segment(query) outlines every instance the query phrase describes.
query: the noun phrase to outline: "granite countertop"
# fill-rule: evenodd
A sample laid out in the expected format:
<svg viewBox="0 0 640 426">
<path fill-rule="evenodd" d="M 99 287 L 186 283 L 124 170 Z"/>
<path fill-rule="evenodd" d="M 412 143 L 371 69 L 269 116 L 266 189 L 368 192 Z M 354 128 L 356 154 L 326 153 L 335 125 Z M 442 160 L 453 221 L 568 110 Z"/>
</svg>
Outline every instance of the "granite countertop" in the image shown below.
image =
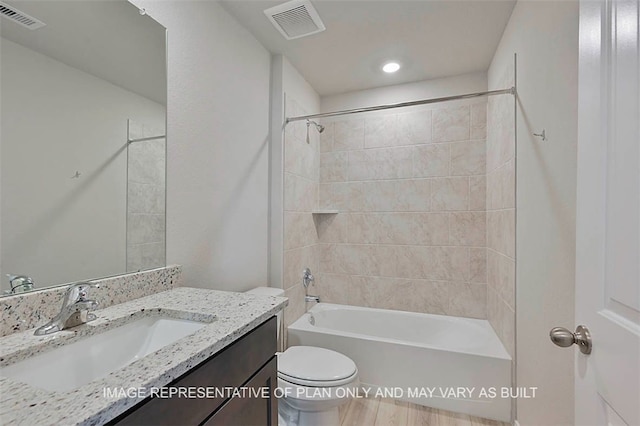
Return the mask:
<svg viewBox="0 0 640 426">
<path fill-rule="evenodd" d="M 208 324 L 193 334 L 136 361 L 119 370 L 71 391 L 63 392 L 46 391 L 0 376 L 0 424 L 49 425 L 100 425 L 116 417 L 143 399 L 110 397 L 105 395 L 105 389 L 153 388 L 166 385 L 250 331 L 285 307 L 288 303 L 286 298 L 180 287 L 95 311 L 98 318 L 90 323 L 46 336 L 33 336 L 33 329 L 0 338 L 0 367 L 4 366 L 62 345 L 127 323 L 132 316 L 139 317 L 159 315 L 205 322 Z"/>
</svg>

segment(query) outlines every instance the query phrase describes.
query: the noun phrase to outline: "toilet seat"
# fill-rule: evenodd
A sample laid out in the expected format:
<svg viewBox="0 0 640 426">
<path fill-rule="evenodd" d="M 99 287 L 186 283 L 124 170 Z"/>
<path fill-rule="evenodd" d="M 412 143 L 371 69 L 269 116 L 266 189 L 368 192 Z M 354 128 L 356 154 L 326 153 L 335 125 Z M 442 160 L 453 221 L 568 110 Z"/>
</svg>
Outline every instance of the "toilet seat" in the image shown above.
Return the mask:
<svg viewBox="0 0 640 426">
<path fill-rule="evenodd" d="M 293 346 L 278 355 L 278 377 L 287 382 L 298 385 L 313 387 L 333 387 L 348 384 L 356 379 L 358 372 L 356 365 L 351 359 L 342 354 L 328 349 L 306 346 Z"/>
</svg>

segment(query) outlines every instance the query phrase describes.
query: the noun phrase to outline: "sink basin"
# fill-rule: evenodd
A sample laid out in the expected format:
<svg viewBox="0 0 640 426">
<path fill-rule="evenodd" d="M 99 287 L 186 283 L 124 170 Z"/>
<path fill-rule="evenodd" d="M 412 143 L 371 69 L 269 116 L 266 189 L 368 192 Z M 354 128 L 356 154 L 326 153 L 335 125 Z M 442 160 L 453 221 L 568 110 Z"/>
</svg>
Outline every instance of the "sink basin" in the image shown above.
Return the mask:
<svg viewBox="0 0 640 426">
<path fill-rule="evenodd" d="M 135 361 L 201 329 L 207 323 L 157 316 L 142 318 L 113 329 L 67 344 L 7 366 L 0 369 L 0 375 L 39 388 L 52 391 L 69 391 L 116 371 Z"/>
</svg>

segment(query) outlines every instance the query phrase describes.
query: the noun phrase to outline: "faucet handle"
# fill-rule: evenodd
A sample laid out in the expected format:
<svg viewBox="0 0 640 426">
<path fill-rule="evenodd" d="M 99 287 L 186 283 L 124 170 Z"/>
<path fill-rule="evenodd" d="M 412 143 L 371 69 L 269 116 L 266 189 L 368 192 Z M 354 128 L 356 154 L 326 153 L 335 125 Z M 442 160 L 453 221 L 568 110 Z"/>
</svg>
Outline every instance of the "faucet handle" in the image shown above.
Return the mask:
<svg viewBox="0 0 640 426">
<path fill-rule="evenodd" d="M 315 279 L 311 272 L 312 271 L 308 268 L 304 268 L 303 273 L 302 282 L 305 288 L 308 288 L 309 285 L 314 283 Z"/>
<path fill-rule="evenodd" d="M 63 307 L 71 305 L 71 304 L 83 301 L 86 301 L 87 292 L 88 288 L 100 288 L 99 284 L 84 281 L 73 284 L 69 286 L 65 294 L 65 297 L 63 303 Z"/>
</svg>

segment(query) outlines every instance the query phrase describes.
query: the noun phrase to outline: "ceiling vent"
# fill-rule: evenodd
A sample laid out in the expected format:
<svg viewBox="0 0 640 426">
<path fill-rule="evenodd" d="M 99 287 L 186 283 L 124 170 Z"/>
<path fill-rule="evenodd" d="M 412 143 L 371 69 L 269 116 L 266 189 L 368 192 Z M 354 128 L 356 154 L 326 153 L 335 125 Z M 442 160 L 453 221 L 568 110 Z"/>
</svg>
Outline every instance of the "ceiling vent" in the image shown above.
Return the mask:
<svg viewBox="0 0 640 426">
<path fill-rule="evenodd" d="M 325 27 L 313 5 L 307 0 L 294 0 L 266 10 L 265 9 L 264 13 L 276 28 L 287 40 L 291 40 L 315 34 L 324 31 Z"/>
<path fill-rule="evenodd" d="M 26 14 L 11 6 L 3 2 L 0 2 L 0 14 L 1 16 L 10 20 L 29 29 L 34 30 L 45 26 L 46 24 L 39 20 Z"/>
</svg>

